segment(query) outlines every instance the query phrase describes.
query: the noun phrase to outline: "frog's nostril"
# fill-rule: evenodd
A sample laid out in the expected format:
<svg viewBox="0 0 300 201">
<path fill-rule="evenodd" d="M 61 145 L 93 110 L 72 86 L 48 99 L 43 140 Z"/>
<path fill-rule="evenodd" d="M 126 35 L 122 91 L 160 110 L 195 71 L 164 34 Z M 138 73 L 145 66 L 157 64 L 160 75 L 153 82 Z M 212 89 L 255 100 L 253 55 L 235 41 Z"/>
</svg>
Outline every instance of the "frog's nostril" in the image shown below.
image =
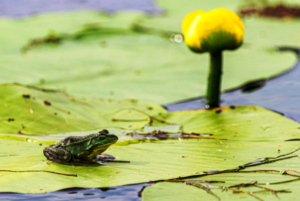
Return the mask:
<svg viewBox="0 0 300 201">
<path fill-rule="evenodd" d="M 114 137 L 116 140 L 117 142 L 118 138 L 115 134 Z"/>
<path fill-rule="evenodd" d="M 111 138 L 110 138 L 112 143 L 114 143 L 118 141 L 118 137 L 116 135 L 112 135 Z"/>
</svg>

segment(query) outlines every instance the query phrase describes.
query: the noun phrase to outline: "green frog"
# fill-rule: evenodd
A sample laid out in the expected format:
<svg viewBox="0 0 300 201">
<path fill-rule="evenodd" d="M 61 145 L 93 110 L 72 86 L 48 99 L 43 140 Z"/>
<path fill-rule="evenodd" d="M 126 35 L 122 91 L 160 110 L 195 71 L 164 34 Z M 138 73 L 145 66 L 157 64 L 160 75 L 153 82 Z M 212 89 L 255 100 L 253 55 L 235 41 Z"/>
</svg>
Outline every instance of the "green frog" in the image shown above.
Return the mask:
<svg viewBox="0 0 300 201">
<path fill-rule="evenodd" d="M 58 163 L 70 165 L 91 164 L 96 164 L 96 163 L 100 164 L 114 159 L 114 157 L 106 154 L 104 154 L 99 157 L 98 155 L 102 154 L 106 150 L 107 150 L 109 146 L 113 144 L 118 140 L 117 136 L 113 134 L 109 134 L 107 130 L 103 129 L 97 133 L 84 136 L 72 136 L 68 137 L 53 145 L 46 147 L 43 152 L 46 158 L 50 161 Z"/>
</svg>

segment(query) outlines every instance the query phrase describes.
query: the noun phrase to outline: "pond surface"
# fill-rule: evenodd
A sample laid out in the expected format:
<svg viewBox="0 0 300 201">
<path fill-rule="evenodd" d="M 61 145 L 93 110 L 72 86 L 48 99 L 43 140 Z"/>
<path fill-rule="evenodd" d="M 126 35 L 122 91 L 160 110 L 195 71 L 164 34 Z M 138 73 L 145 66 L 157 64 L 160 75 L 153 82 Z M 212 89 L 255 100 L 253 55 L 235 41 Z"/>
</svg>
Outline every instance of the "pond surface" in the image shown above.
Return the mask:
<svg viewBox="0 0 300 201">
<path fill-rule="evenodd" d="M 148 186 L 153 185 L 150 183 L 145 183 L 143 184 L 138 184 L 122 186 L 105 188 L 86 188 L 88 189 L 80 188 L 74 188 L 41 194 L 34 194 L 12 193 L 0 193 L 0 199 L 3 200 L 12 200 L 12 201 L 16 200 L 20 201 L 39 200 L 97 200 L 109 200 L 118 201 L 127 200 L 136 201 L 141 200 L 141 190 Z"/>
<path fill-rule="evenodd" d="M 300 104 L 299 100 L 300 96 L 299 92 L 300 86 L 300 62 L 298 62 L 294 68 L 285 74 L 271 80 L 258 82 L 229 92 L 223 93 L 221 97 L 222 101 L 222 106 L 233 105 L 256 105 L 270 109 L 279 112 L 296 121 L 300 122 L 300 111 L 299 113 Z M 105 10 L 111 12 L 122 10 L 138 10 L 151 13 L 157 13 L 161 11 L 152 0 L 55 0 L 49 1 L 43 0 L 13 0 L 0 0 L 0 16 L 11 17 L 19 17 L 38 13 L 55 11 L 76 10 Z M 96 189 L 91 189 L 75 188 L 41 194 L 0 193 L 0 199 L 11 200 L 141 200 L 141 192 L 144 187 L 152 185 L 150 183 L 138 184 Z M 204 109 L 204 97 L 199 98 L 172 104 L 165 105 L 168 111 Z"/>
</svg>

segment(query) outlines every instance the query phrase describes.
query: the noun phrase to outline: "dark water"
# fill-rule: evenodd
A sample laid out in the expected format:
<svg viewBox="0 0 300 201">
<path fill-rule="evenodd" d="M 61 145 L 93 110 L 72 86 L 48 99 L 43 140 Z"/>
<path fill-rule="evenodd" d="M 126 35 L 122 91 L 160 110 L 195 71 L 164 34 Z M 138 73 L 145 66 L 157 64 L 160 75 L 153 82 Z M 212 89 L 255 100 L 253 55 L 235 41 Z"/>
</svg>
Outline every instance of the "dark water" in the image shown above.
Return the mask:
<svg viewBox="0 0 300 201">
<path fill-rule="evenodd" d="M 91 201 L 96 200 L 104 200 L 109 201 L 107 200 L 119 201 L 126 200 L 137 201 L 141 200 L 141 190 L 146 187 L 151 185 L 151 183 L 147 183 L 143 184 L 138 184 L 122 186 L 96 189 L 98 188 L 89 188 L 85 189 L 81 188 L 74 188 L 63 190 L 41 194 L 33 194 L 11 193 L 0 193 L 0 200 L 26 201 L 33 200 L 61 200 L 59 201 L 70 200 L 74 201 L 77 200 L 87 200 Z"/>
<path fill-rule="evenodd" d="M 256 105 L 274 110 L 284 114 L 285 116 L 294 120 L 300 122 L 300 89 L 300 60 L 294 68 L 285 74 L 274 79 L 253 84 L 246 87 L 222 94 L 221 98 L 223 101 L 221 106 L 234 105 Z M 120 10 L 139 10 L 144 12 L 155 13 L 160 11 L 153 1 L 149 0 L 50 0 L 0 0 L 0 16 L 13 17 L 17 17 L 46 12 L 70 10 L 104 10 L 113 12 Z M 141 190 L 147 186 L 152 185 L 149 183 L 138 184 L 97 189 L 95 188 L 86 189 L 80 188 L 75 188 L 41 194 L 0 193 L 0 200 L 77 200 L 141 200 Z M 204 109 L 204 97 L 200 98 L 172 104 L 165 105 L 169 111 L 200 109 Z"/>
</svg>

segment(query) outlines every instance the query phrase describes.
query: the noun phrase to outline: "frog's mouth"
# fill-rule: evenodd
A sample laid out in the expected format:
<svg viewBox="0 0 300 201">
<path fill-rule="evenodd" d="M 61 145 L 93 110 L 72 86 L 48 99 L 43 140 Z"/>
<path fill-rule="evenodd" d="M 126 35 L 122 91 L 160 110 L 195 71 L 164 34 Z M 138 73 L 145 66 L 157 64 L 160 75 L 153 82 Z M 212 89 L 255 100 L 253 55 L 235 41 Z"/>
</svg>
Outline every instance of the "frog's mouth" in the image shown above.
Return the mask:
<svg viewBox="0 0 300 201">
<path fill-rule="evenodd" d="M 99 145 L 95 145 L 93 148 L 93 152 L 98 152 L 99 153 L 100 152 L 101 153 L 105 151 L 108 147 L 114 143 L 115 142 L 111 143 L 108 143 Z"/>
<path fill-rule="evenodd" d="M 87 157 L 91 158 L 95 158 L 98 155 L 102 153 L 106 150 L 108 149 L 108 147 L 116 142 L 117 142 L 118 139 L 117 139 L 113 141 L 108 143 L 100 144 L 93 146 L 92 149 L 93 150 L 91 154 Z"/>
</svg>

